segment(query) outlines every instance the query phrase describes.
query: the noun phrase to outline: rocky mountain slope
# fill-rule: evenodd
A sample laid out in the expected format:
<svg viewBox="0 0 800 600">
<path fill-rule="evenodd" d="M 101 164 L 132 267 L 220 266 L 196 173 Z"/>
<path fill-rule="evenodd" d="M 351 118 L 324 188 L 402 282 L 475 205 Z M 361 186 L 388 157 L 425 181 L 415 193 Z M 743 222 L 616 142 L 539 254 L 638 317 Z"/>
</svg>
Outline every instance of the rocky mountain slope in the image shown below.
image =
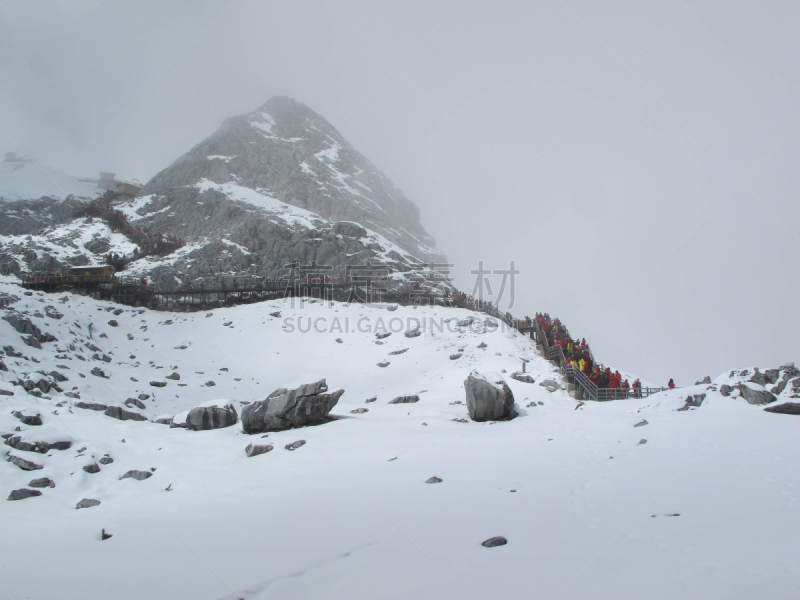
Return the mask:
<svg viewBox="0 0 800 600">
<path fill-rule="evenodd" d="M 197 313 L 168 313 L 118 306 L 79 296 L 24 292 L 8 278 L 0 280 L 0 295 L 8 306 L 0 310 L 0 430 L 7 460 L 0 463 L 4 512 L 0 536 L 14 542 L 3 555 L 1 584 L 10 597 L 224 599 L 522 598 L 526 597 L 660 599 L 785 597 L 797 582 L 797 472 L 800 467 L 796 416 L 764 411 L 800 396 L 800 378 L 791 364 L 775 369 L 737 369 L 712 380 L 639 400 L 581 404 L 566 394 L 552 365 L 538 356 L 530 339 L 466 310 L 353 305 L 283 300 Z M 317 395 L 325 395 L 330 418 L 314 426 L 252 432 L 252 417 L 270 396 L 289 408 Z M 478 422 L 471 420 L 465 383 L 476 370 L 494 387 L 513 392 L 514 420 Z M 531 383 L 511 377 L 525 359 Z M 493 547 L 481 543 L 502 536 L 507 544 Z"/>
<path fill-rule="evenodd" d="M 148 182 L 139 197 L 114 204 L 136 226 L 186 239 L 190 243 L 174 256 L 145 258 L 131 266 L 132 275 L 149 277 L 165 290 L 197 278 L 213 279 L 225 274 L 248 273 L 268 278 L 284 276 L 284 266 L 291 263 L 329 265 L 333 275 L 344 274 L 350 265 L 387 267 L 397 274 L 393 284 L 400 287 L 415 279 L 419 264 L 446 261 L 419 222 L 419 210 L 393 183 L 343 138 L 330 123 L 307 107 L 287 97 L 275 97 L 251 113 L 228 119 L 217 131 Z M 46 265 L 85 264 L 95 262 L 106 252 L 126 253 L 129 249 L 116 244 L 110 231 L 101 224 L 93 228 L 94 244 L 87 248 L 71 233 L 88 222 L 67 222 L 29 216 L 24 227 L 9 227 L 0 234 L 31 237 L 0 239 L 0 274 L 14 274 Z M 66 249 L 53 255 L 53 245 Z M 35 205 L 27 203 L 26 209 L 30 214 Z"/>
</svg>

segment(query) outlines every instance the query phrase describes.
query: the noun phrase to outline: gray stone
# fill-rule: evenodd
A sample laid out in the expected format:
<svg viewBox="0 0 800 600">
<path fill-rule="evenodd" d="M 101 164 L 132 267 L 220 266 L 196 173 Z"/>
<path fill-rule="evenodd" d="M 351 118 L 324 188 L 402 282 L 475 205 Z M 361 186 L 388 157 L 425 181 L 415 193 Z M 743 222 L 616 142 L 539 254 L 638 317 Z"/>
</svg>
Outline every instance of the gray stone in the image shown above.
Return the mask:
<svg viewBox="0 0 800 600">
<path fill-rule="evenodd" d="M 781 414 L 800 415 L 800 403 L 794 402 L 787 402 L 781 404 L 767 407 L 763 410 L 769 412 Z"/>
<path fill-rule="evenodd" d="M 83 466 L 83 470 L 88 473 L 91 474 L 95 474 L 100 472 L 101 471 L 100 467 L 97 463 L 93 463 L 88 465 Z"/>
<path fill-rule="evenodd" d="M 103 370 L 98 367 L 94 367 L 90 372 L 93 376 L 109 379 L 109 375 L 108 377 Z"/>
<path fill-rule="evenodd" d="M 384 368 L 390 365 L 391 364 L 387 361 L 384 361 L 376 364 L 378 365 L 376 366 Z"/>
<path fill-rule="evenodd" d="M 208 380 L 210 381 L 205 382 L 204 386 L 207 387 L 212 387 L 216 386 L 216 383 L 212 380 Z"/>
<path fill-rule="evenodd" d="M 742 395 L 747 402 L 752 405 L 761 405 L 768 404 L 775 401 L 777 399 L 771 392 L 764 390 L 756 390 L 745 384 L 737 384 L 736 387 L 740 390 Z"/>
<path fill-rule="evenodd" d="M 775 384 L 777 382 L 780 375 L 780 369 L 767 369 L 764 374 L 767 383 L 771 385 Z"/>
<path fill-rule="evenodd" d="M 25 424 L 31 426 L 41 426 L 43 422 L 42 419 L 41 414 L 33 414 L 31 415 L 23 413 L 20 411 L 13 411 L 12 414 L 21 421 Z"/>
<path fill-rule="evenodd" d="M 149 386 L 161 388 L 166 387 L 167 383 L 162 381 L 151 381 Z"/>
<path fill-rule="evenodd" d="M 174 380 L 177 381 L 181 379 L 181 375 L 176 372 L 172 372 L 171 374 L 166 376 L 166 379 Z"/>
<path fill-rule="evenodd" d="M 23 336 L 23 340 L 27 345 L 38 348 L 42 348 L 41 343 L 55 341 L 59 341 L 55 337 L 48 333 L 42 333 L 40 329 L 28 318 L 17 312 L 12 312 L 3 316 L 2 319 L 8 322 L 18 332 Z"/>
<path fill-rule="evenodd" d="M 284 430 L 302 426 L 322 424 L 330 420 L 328 415 L 345 390 L 327 393 L 328 388 L 325 378 L 317 382 L 305 384 L 294 390 L 289 391 L 284 388 L 275 391 L 264 400 L 258 401 L 245 407 L 242 414 L 242 425 L 245 433 L 259 433 Z"/>
<path fill-rule="evenodd" d="M 7 462 L 14 464 L 24 471 L 40 470 L 44 468 L 43 466 L 28 460 L 9 454 L 7 458 Z"/>
<path fill-rule="evenodd" d="M 250 443 L 245 449 L 247 457 L 252 457 L 272 451 L 275 448 L 271 445 L 259 445 Z"/>
<path fill-rule="evenodd" d="M 710 376 L 705 376 L 704 378 L 700 380 L 695 382 L 695 385 L 711 384 L 711 380 Z"/>
<path fill-rule="evenodd" d="M 289 444 L 285 445 L 285 449 L 291 451 L 293 451 L 300 448 L 301 447 L 306 444 L 306 440 L 298 440 Z"/>
<path fill-rule="evenodd" d="M 770 391 L 772 394 L 779 395 L 783 392 L 786 387 L 788 383 L 788 379 L 781 379 L 776 386 L 772 387 Z"/>
<path fill-rule="evenodd" d="M 647 443 L 647 440 L 645 439 L 641 439 L 638 443 L 637 445 L 643 445 Z"/>
<path fill-rule="evenodd" d="M 466 402 L 470 417 L 473 421 L 493 421 L 510 419 L 516 416 L 513 406 L 514 402 L 513 394 L 507 384 L 499 374 L 489 374 L 471 373 L 464 382 L 466 394 Z"/>
<path fill-rule="evenodd" d="M 440 478 L 435 476 L 431 477 L 424 482 L 427 484 L 432 484 L 439 483 L 443 481 L 444 480 Z"/>
<path fill-rule="evenodd" d="M 115 461 L 112 457 L 108 456 L 105 456 L 99 459 L 99 463 L 105 465 L 111 464 Z"/>
<path fill-rule="evenodd" d="M 515 372 L 510 375 L 511 378 L 518 381 L 531 384 L 535 383 L 533 377 L 525 373 Z"/>
<path fill-rule="evenodd" d="M 20 500 L 42 495 L 42 492 L 35 490 L 27 489 L 23 488 L 21 489 L 13 490 L 8 497 L 7 500 L 12 501 Z"/>
<path fill-rule="evenodd" d="M 355 409 L 350 411 L 351 414 L 362 414 L 368 412 L 368 409 L 366 408 L 357 408 Z"/>
<path fill-rule="evenodd" d="M 132 407 L 130 406 L 135 406 L 140 409 L 145 409 L 146 405 L 141 401 L 137 399 L 133 398 L 129 398 L 124 401 L 125 406 Z"/>
<path fill-rule="evenodd" d="M 449 360 L 456 360 L 462 357 L 462 355 L 461 353 L 457 353 L 455 354 L 451 354 L 449 358 L 451 359 Z"/>
<path fill-rule="evenodd" d="M 173 417 L 171 416 L 167 416 L 169 417 L 159 417 L 154 419 L 153 422 L 159 424 L 172 425 L 173 421 Z"/>
<path fill-rule="evenodd" d="M 645 426 L 649 424 L 647 420 L 645 419 L 635 424 L 634 427 L 638 427 Z"/>
<path fill-rule="evenodd" d="M 96 403 L 89 403 L 80 401 L 82 402 L 77 402 L 73 405 L 76 407 L 89 410 L 100 411 L 104 411 L 109 408 L 107 405 Z"/>
<path fill-rule="evenodd" d="M 37 478 L 30 481 L 28 485 L 33 488 L 46 488 L 44 487 L 55 488 L 55 482 L 48 477 L 43 477 L 41 478 Z"/>
<path fill-rule="evenodd" d="M 116 327 L 118 326 L 118 322 L 117 321 L 113 319 L 108 321 L 108 325 L 112 327 Z"/>
<path fill-rule="evenodd" d="M 121 480 L 131 478 L 140 481 L 147 479 L 152 477 L 153 473 L 149 471 L 129 470 L 118 478 Z"/>
<path fill-rule="evenodd" d="M 389 355 L 399 355 L 404 353 L 408 351 L 408 348 L 404 349 L 402 349 L 395 351 L 389 352 Z"/>
<path fill-rule="evenodd" d="M 695 408 L 700 407 L 702 403 L 706 396 L 706 394 L 704 393 L 699 395 L 689 396 L 686 398 L 684 406 L 676 410 L 679 411 L 687 411 L 691 408 Z"/>
<path fill-rule="evenodd" d="M 388 337 L 391 336 L 391 332 L 384 332 L 382 333 L 376 333 L 376 338 L 380 340 Z"/>
<path fill-rule="evenodd" d="M 755 368 L 755 372 L 752 376 L 748 381 L 752 383 L 755 383 L 763 386 L 767 384 L 767 377 L 765 373 L 761 373 L 758 368 Z M 744 376 L 746 372 L 742 372 L 741 375 Z"/>
<path fill-rule="evenodd" d="M 396 397 L 389 402 L 389 404 L 396 404 L 415 403 L 419 401 L 419 395 L 405 395 Z"/>
<path fill-rule="evenodd" d="M 92 507 L 100 505 L 102 503 L 98 500 L 92 499 L 85 499 L 80 500 L 76 505 L 76 509 L 80 509 Z"/>
<path fill-rule="evenodd" d="M 481 545 L 484 547 L 491 548 L 506 545 L 507 543 L 507 539 L 501 536 L 498 536 L 487 539 Z"/>
<path fill-rule="evenodd" d="M 231 403 L 222 407 L 217 406 L 197 407 L 190 411 L 186 419 L 186 425 L 188 429 L 197 431 L 223 428 L 232 426 L 236 424 L 238 420 L 238 414 L 235 408 Z"/>
<path fill-rule="evenodd" d="M 719 390 L 722 395 L 726 397 L 729 397 L 732 392 L 734 391 L 735 387 L 726 384 L 722 384 L 724 385 L 721 385 Z"/>
<path fill-rule="evenodd" d="M 130 420 L 139 421 L 147 421 L 147 417 L 138 413 L 126 410 L 116 406 L 110 406 L 104 411 L 104 415 L 124 421 Z"/>
<path fill-rule="evenodd" d="M 415 330 L 410 330 L 405 332 L 405 337 L 409 338 L 413 338 L 417 337 L 421 335 L 421 331 L 418 329 L 413 329 Z"/>
<path fill-rule="evenodd" d="M 564 389 L 555 380 L 551 379 L 542 380 L 539 384 L 540 386 L 544 387 L 551 393 L 561 389 Z"/>
</svg>

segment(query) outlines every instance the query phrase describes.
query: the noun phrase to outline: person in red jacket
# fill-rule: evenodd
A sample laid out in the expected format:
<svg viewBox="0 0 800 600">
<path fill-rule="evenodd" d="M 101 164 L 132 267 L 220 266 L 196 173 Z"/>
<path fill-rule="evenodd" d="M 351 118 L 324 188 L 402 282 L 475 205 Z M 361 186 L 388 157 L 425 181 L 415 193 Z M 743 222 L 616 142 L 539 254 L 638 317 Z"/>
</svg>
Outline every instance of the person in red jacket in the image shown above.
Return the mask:
<svg viewBox="0 0 800 600">
<path fill-rule="evenodd" d="M 672 377 L 669 381 L 668 386 L 669 389 L 674 389 L 675 387 L 675 385 L 673 380 Z"/>
<path fill-rule="evenodd" d="M 582 338 L 581 342 L 580 347 L 581 352 L 585 351 L 586 347 L 586 342 L 585 338 Z"/>
</svg>

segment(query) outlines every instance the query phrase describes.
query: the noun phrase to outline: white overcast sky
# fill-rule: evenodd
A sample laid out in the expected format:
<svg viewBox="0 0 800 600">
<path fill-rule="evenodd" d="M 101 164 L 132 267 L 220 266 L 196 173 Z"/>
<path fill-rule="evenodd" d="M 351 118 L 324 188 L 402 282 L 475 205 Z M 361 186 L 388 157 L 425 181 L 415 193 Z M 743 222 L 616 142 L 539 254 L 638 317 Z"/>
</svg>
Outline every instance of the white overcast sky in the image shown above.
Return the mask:
<svg viewBox="0 0 800 600">
<path fill-rule="evenodd" d="M 739 0 L 447 2 L 87 1 L 0 1 L 0 150 L 21 152 L 74 175 L 94 175 L 102 169 L 145 181 L 215 130 L 224 118 L 251 110 L 275 94 L 290 95 L 323 115 L 421 207 L 423 223 L 452 262 L 457 285 L 469 293 L 479 260 L 489 269 L 517 268 L 514 314 L 548 311 L 590 342 L 599 360 L 662 384 L 672 375 L 680 385 L 728 369 L 800 360 L 799 273 L 800 239 L 800 0 L 743 1 Z"/>
</svg>

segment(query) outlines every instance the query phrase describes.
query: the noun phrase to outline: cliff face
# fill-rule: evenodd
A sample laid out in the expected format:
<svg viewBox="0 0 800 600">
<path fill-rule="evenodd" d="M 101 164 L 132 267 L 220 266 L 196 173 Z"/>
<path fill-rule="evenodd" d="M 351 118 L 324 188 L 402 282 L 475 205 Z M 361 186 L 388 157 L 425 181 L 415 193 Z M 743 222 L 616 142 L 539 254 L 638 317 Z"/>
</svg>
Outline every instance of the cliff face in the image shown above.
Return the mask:
<svg viewBox="0 0 800 600">
<path fill-rule="evenodd" d="M 261 254 L 271 246 L 270 238 L 277 233 L 266 221 L 293 231 L 329 226 L 342 221 L 355 223 L 395 244 L 399 252 L 422 261 L 443 258 L 435 251 L 435 241 L 419 224 L 419 208 L 367 159 L 353 148 L 329 122 L 306 106 L 286 97 L 275 97 L 251 113 L 229 119 L 213 134 L 147 183 L 140 196 L 150 196 L 152 208 L 163 211 L 149 218 L 153 225 L 173 229 L 186 236 L 210 235 L 219 228 L 248 229 L 244 246 Z M 212 218 L 206 205 L 209 201 L 223 211 L 227 225 Z"/>
</svg>

